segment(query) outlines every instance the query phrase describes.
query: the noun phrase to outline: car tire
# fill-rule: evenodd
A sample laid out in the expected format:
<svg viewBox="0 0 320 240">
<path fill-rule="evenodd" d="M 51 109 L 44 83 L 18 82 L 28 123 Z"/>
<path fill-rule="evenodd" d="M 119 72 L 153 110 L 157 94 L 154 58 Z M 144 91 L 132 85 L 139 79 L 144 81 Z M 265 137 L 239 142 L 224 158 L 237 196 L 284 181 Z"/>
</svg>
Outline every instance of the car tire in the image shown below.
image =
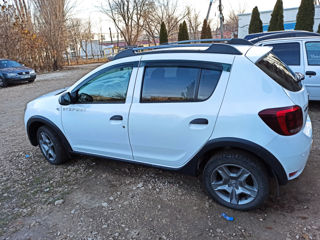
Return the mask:
<svg viewBox="0 0 320 240">
<path fill-rule="evenodd" d="M 44 156 L 48 162 L 54 165 L 58 165 L 64 163 L 68 158 L 65 150 L 58 136 L 52 129 L 45 126 L 42 126 L 38 129 L 37 134 L 37 138 L 39 145 L 41 151 Z"/>
<path fill-rule="evenodd" d="M 7 87 L 8 85 L 7 81 L 3 78 L 1 76 L 0 79 L 0 87 Z"/>
<path fill-rule="evenodd" d="M 28 80 L 29 83 L 31 83 L 35 81 L 35 78 Z"/>
<path fill-rule="evenodd" d="M 222 151 L 212 156 L 205 166 L 203 173 L 203 183 L 206 190 L 215 201 L 229 208 L 240 210 L 250 210 L 261 206 L 265 201 L 269 195 L 269 182 L 268 173 L 265 167 L 258 158 L 246 152 L 238 150 L 232 150 L 228 151 Z"/>
</svg>

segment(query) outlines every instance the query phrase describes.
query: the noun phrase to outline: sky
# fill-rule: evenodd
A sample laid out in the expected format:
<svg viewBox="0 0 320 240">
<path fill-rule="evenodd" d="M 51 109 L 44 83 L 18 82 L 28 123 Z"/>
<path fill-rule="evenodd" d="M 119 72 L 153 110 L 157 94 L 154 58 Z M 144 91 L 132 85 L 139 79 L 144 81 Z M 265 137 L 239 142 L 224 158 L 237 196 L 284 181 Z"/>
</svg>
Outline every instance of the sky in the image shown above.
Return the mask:
<svg viewBox="0 0 320 240">
<path fill-rule="evenodd" d="M 101 4 L 106 4 L 107 0 L 76 0 L 75 8 L 73 10 L 73 16 L 86 20 L 90 18 L 92 22 L 93 27 L 93 31 L 97 33 L 101 31 L 106 34 L 109 30 L 110 26 L 113 33 L 115 30 L 114 26 L 105 14 L 102 14 L 100 10 L 101 8 Z M 251 12 L 254 7 L 258 6 L 259 11 L 272 10 L 277 0 L 222 0 L 223 9 L 223 13 L 226 19 L 229 13 L 233 8 L 236 12 L 240 9 L 245 9 L 245 13 Z M 178 6 L 181 6 L 181 9 L 186 6 L 190 6 L 197 11 L 198 11 L 203 19 L 206 17 L 207 12 L 210 0 L 178 0 Z M 212 8 L 210 14 L 210 18 L 213 24 L 218 21 L 218 0 L 214 0 Z M 301 0 L 283 0 L 284 8 L 299 7 Z"/>
</svg>

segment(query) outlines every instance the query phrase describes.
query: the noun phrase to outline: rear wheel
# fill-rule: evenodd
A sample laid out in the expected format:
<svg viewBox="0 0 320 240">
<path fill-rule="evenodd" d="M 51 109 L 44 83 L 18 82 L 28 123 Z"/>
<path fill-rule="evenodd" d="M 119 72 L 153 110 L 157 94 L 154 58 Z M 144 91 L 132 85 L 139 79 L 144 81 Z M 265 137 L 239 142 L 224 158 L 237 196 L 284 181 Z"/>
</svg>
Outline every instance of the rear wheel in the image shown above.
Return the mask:
<svg viewBox="0 0 320 240">
<path fill-rule="evenodd" d="M 45 126 L 43 126 L 38 129 L 37 133 L 37 137 L 40 149 L 42 153 L 49 163 L 56 165 L 58 165 L 64 163 L 67 159 L 67 155 L 65 150 L 59 138 L 55 132 L 49 128 Z"/>
<path fill-rule="evenodd" d="M 0 87 L 7 87 L 8 85 L 7 81 L 3 78 L 1 76 L 0 79 Z"/>
<path fill-rule="evenodd" d="M 207 191 L 215 201 L 227 207 L 239 210 L 250 210 L 259 207 L 265 201 L 269 194 L 269 187 L 268 174 L 263 164 L 260 163 L 259 159 L 245 152 L 232 150 L 233 151 L 226 151 L 213 155 L 204 168 L 203 177 L 203 182 Z"/>
</svg>

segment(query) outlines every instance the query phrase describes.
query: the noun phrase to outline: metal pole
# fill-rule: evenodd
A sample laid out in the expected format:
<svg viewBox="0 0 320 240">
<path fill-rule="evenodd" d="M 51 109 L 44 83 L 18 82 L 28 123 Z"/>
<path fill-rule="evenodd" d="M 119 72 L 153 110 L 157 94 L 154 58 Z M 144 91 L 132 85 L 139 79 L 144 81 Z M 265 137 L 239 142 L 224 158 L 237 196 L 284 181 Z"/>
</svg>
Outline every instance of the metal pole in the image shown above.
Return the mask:
<svg viewBox="0 0 320 240">
<path fill-rule="evenodd" d="M 222 5 L 221 0 L 219 0 L 219 7 L 220 21 L 220 30 L 221 38 L 225 37 L 223 35 L 223 20 Z"/>
<path fill-rule="evenodd" d="M 113 44 L 112 33 L 111 32 L 111 28 L 109 27 L 110 36 L 111 42 L 111 44 Z"/>
<path fill-rule="evenodd" d="M 209 6 L 206 18 L 206 21 L 208 21 L 209 16 L 212 5 L 213 1 L 214 0 L 210 0 Z"/>
</svg>

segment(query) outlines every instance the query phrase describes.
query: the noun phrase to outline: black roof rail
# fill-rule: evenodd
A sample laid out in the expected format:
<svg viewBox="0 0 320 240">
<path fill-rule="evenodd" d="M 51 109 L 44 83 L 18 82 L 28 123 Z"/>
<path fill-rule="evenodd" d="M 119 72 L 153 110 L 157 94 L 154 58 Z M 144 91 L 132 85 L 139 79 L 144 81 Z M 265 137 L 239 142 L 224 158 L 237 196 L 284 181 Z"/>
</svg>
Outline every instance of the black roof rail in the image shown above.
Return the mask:
<svg viewBox="0 0 320 240">
<path fill-rule="evenodd" d="M 228 44 L 241 45 L 253 45 L 252 43 L 243 39 L 201 39 L 199 40 L 188 40 L 175 42 L 156 46 L 144 47 L 140 47 L 130 48 L 119 53 L 114 57 L 114 61 L 121 58 L 133 56 L 146 54 L 163 53 L 184 53 L 189 52 L 196 53 L 194 52 L 205 53 L 231 54 L 234 55 L 243 55 L 238 49 L 233 46 Z M 200 50 L 192 50 L 188 49 L 184 50 L 178 50 L 173 48 L 187 48 L 190 47 L 208 47 L 207 49 L 202 51 Z M 207 43 L 210 42 L 226 42 L 226 44 L 220 43 Z M 160 50 L 156 52 L 145 51 L 148 50 Z M 191 44 L 195 42 L 197 44 Z"/>
<path fill-rule="evenodd" d="M 247 40 L 240 38 L 234 38 L 230 40 L 229 39 L 228 44 L 239 45 L 253 45 L 253 43 Z"/>
</svg>

